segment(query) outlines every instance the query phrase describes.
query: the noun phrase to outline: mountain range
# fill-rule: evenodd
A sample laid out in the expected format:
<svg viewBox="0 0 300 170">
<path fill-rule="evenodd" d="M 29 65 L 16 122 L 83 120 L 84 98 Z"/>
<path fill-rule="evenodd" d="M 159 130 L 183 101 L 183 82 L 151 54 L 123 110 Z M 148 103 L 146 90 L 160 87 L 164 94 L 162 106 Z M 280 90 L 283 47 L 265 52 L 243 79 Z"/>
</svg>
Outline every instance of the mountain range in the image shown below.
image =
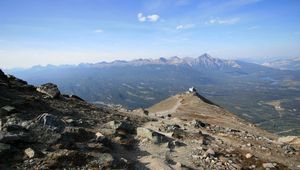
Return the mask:
<svg viewBox="0 0 300 170">
<path fill-rule="evenodd" d="M 75 94 L 90 102 L 101 104 L 119 104 L 128 109 L 146 108 L 172 95 L 174 95 L 192 86 L 199 89 L 199 93 L 211 100 L 215 101 L 221 106 L 237 114 L 243 118 L 262 127 L 267 130 L 273 132 L 283 135 L 300 135 L 300 129 L 299 125 L 300 117 L 300 101 L 299 97 L 300 91 L 300 75 L 298 70 L 284 70 L 276 69 L 257 64 L 234 60 L 225 60 L 212 57 L 206 53 L 196 58 L 182 58 L 176 57 L 153 59 L 141 59 L 129 61 L 100 62 L 93 64 L 87 64 L 55 66 L 49 65 L 44 67 L 38 66 L 23 70 L 6 70 L 7 73 L 15 75 L 35 85 L 39 85 L 49 82 L 53 82 L 58 85 L 62 92 L 70 94 Z"/>
</svg>

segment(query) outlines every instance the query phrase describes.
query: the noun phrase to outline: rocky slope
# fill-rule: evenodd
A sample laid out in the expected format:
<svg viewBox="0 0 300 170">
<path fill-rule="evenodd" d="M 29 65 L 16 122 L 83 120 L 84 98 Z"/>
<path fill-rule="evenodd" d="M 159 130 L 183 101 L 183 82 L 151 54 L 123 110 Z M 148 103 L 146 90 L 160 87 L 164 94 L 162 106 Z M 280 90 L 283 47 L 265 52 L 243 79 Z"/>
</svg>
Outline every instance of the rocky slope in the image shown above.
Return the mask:
<svg viewBox="0 0 300 170">
<path fill-rule="evenodd" d="M 203 97 L 196 92 L 184 93 L 173 96 L 147 109 L 139 109 L 131 112 L 116 108 L 106 107 L 99 108 L 84 101 L 78 97 L 60 94 L 58 87 L 53 84 L 49 83 L 37 88 L 15 77 L 6 75 L 0 71 L 0 148 L 0 169 L 60 169 L 64 168 L 97 169 L 295 169 L 300 168 L 299 141 L 297 137 L 281 139 L 248 123 Z"/>
</svg>

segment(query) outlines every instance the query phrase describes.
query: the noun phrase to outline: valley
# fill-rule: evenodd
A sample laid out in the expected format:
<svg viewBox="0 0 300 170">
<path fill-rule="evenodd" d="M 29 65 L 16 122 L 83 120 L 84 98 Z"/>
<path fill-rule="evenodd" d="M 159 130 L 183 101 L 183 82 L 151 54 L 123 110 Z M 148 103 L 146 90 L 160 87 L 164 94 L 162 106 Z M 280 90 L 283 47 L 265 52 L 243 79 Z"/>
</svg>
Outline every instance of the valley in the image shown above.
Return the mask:
<svg viewBox="0 0 300 170">
<path fill-rule="evenodd" d="M 92 103 L 119 104 L 128 109 L 146 108 L 170 96 L 184 91 L 188 88 L 193 86 L 198 89 L 200 94 L 214 101 L 220 105 L 247 120 L 258 125 L 271 132 L 280 132 L 281 135 L 300 135 L 299 127 L 300 117 L 299 111 L 300 101 L 296 100 L 300 95 L 300 83 L 299 71 L 290 71 L 274 69 L 255 64 L 245 62 L 230 60 L 223 60 L 209 56 L 208 54 L 204 54 L 197 58 L 181 58 L 177 57 L 154 59 L 142 59 L 130 61 L 117 61 L 109 63 L 84 64 L 76 66 L 58 66 L 34 67 L 30 69 L 18 71 L 8 70 L 7 72 L 18 76 L 33 84 L 38 85 L 49 82 L 53 82 L 57 84 L 64 93 L 75 94 Z M 281 107 L 285 109 L 279 112 L 273 105 L 266 104 L 271 101 L 281 101 Z"/>
</svg>

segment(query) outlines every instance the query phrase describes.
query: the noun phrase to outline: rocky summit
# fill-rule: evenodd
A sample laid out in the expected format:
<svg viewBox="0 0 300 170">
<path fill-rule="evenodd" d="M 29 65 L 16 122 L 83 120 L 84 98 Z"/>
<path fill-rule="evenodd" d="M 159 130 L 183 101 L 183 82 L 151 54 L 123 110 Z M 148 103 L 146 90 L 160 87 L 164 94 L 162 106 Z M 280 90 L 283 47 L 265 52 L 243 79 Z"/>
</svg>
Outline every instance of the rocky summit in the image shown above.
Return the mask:
<svg viewBox="0 0 300 170">
<path fill-rule="evenodd" d="M 280 138 L 249 123 L 203 97 L 195 90 L 173 96 L 149 108 L 139 109 L 131 111 L 117 107 L 98 107 L 88 103 L 77 96 L 61 94 L 57 86 L 49 83 L 36 88 L 13 76 L 5 75 L 0 69 L 0 169 L 167 169 L 292 169 L 300 169 L 299 137 L 288 137 Z"/>
</svg>

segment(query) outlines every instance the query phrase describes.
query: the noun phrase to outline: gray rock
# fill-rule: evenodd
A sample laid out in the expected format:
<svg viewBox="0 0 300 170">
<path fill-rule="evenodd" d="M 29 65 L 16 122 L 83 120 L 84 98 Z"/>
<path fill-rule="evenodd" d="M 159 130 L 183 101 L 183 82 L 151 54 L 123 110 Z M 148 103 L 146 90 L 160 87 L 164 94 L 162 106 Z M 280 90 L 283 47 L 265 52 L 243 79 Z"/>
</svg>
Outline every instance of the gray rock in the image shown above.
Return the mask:
<svg viewBox="0 0 300 170">
<path fill-rule="evenodd" d="M 0 142 L 3 143 L 9 143 L 24 142 L 31 142 L 30 137 L 31 136 L 27 133 L 21 133 L 15 134 L 7 132 L 0 132 Z"/>
<path fill-rule="evenodd" d="M 68 118 L 70 119 L 66 119 L 65 122 L 69 124 L 74 124 L 76 121 L 74 119 Z"/>
<path fill-rule="evenodd" d="M 117 131 L 120 130 L 130 133 L 134 133 L 135 131 L 135 127 L 131 124 L 127 122 L 123 121 L 111 121 L 107 123 L 106 122 L 105 126 L 112 129 Z"/>
<path fill-rule="evenodd" d="M 16 110 L 16 108 L 12 106 L 7 105 L 7 106 L 2 107 L 1 109 L 2 109 L 10 113 Z"/>
<path fill-rule="evenodd" d="M 144 137 L 149 139 L 153 142 L 157 144 L 164 143 L 170 141 L 170 139 L 164 135 L 162 134 L 147 128 L 139 127 L 137 129 L 137 135 L 141 137 Z"/>
<path fill-rule="evenodd" d="M 191 122 L 191 126 L 192 125 L 197 128 L 202 128 L 207 126 L 207 124 L 199 120 L 194 120 Z"/>
<path fill-rule="evenodd" d="M 55 116 L 51 114 L 45 113 L 40 115 L 39 115 L 36 120 L 37 120 L 37 123 L 45 127 L 54 131 L 61 132 L 63 131 L 65 127 L 64 122 Z"/>
<path fill-rule="evenodd" d="M 16 108 L 12 106 L 7 105 L 7 106 L 2 107 L 0 110 L 0 116 L 6 116 L 16 111 Z"/>
<path fill-rule="evenodd" d="M 32 139 L 34 139 L 34 141 L 43 144 L 53 144 L 57 142 L 61 137 L 61 136 L 60 132 L 57 132 L 50 129 L 37 124 L 33 124 L 35 125 L 29 127 L 30 131 L 32 131 Z"/>
<path fill-rule="evenodd" d="M 173 132 L 178 130 L 179 128 L 180 130 L 180 126 L 176 124 L 172 125 L 167 125 L 166 130 L 168 132 Z"/>
<path fill-rule="evenodd" d="M 278 165 L 275 163 L 263 163 L 263 167 L 266 168 L 274 168 Z"/>
<path fill-rule="evenodd" d="M 284 153 L 287 154 L 291 154 L 295 152 L 296 152 L 295 148 L 291 147 L 293 146 L 287 145 L 283 145 L 282 148 L 284 149 Z"/>
<path fill-rule="evenodd" d="M 44 84 L 39 87 L 36 89 L 37 91 L 45 94 L 52 98 L 56 98 L 60 96 L 60 92 L 57 86 L 57 85 L 50 83 L 46 83 L 48 84 Z"/>
<path fill-rule="evenodd" d="M 175 141 L 169 141 L 167 144 L 167 148 L 172 149 L 173 149 L 177 147 L 184 146 L 184 143 L 182 143 L 178 141 L 177 141 L 173 140 Z"/>
</svg>

